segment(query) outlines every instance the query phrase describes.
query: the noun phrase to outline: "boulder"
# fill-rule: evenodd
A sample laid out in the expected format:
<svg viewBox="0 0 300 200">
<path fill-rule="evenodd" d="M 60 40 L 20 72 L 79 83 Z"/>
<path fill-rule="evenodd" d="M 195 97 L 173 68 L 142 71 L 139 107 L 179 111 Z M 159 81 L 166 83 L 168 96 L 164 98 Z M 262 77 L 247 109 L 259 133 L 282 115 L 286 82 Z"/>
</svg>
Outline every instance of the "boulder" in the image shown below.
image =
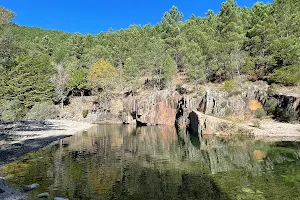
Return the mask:
<svg viewBox="0 0 300 200">
<path fill-rule="evenodd" d="M 45 193 L 47 192 L 39 194 L 36 196 L 39 198 L 48 198 L 49 197 L 49 193 Z"/>
<path fill-rule="evenodd" d="M 35 183 L 30 185 L 26 185 L 23 187 L 23 191 L 27 192 L 35 189 L 40 186 L 38 185 L 40 184 Z"/>
</svg>

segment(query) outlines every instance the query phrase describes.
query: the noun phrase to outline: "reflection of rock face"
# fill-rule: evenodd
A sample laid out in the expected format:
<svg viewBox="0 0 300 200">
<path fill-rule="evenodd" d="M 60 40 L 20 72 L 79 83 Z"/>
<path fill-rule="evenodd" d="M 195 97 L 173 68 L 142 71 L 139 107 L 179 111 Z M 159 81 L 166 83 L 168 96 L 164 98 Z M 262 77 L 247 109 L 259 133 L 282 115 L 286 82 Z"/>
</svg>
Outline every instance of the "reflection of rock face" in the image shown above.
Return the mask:
<svg viewBox="0 0 300 200">
<path fill-rule="evenodd" d="M 208 162 L 210 167 L 211 173 L 215 174 L 219 172 L 224 172 L 233 170 L 237 168 L 242 168 L 254 173 L 260 173 L 263 169 L 263 164 L 257 161 L 252 153 L 254 150 L 254 141 L 243 141 L 245 142 L 240 141 L 239 143 L 233 142 L 229 140 L 223 140 L 213 137 L 210 138 L 201 143 L 201 148 L 206 151 L 208 158 Z"/>
<path fill-rule="evenodd" d="M 70 144 L 69 149 L 77 150 L 80 149 L 85 152 L 96 152 L 95 156 L 104 152 L 112 161 L 106 160 L 105 163 L 111 163 L 119 165 L 122 159 L 133 159 L 137 158 L 142 162 L 146 160 L 145 167 L 150 165 L 155 159 L 166 159 L 169 161 L 180 162 L 184 156 L 189 160 L 200 161 L 209 168 L 212 173 L 231 171 L 237 167 L 246 169 L 258 174 L 262 169 L 262 164 L 258 161 L 263 158 L 261 152 L 254 148 L 254 141 L 233 141 L 230 139 L 224 139 L 216 137 L 205 137 L 200 140 L 200 146 L 193 146 L 187 135 L 183 134 L 180 135 L 185 142 L 180 144 L 178 137 L 174 128 L 166 126 L 150 127 L 143 127 L 136 129 L 132 126 L 121 126 L 117 129 L 116 126 L 99 126 L 85 135 L 77 135 Z M 196 111 L 194 114 L 198 116 Z M 115 174 L 114 176 L 119 177 Z"/>
<path fill-rule="evenodd" d="M 260 150 L 254 150 L 253 153 L 254 157 L 258 160 L 263 160 L 265 158 L 265 154 Z"/>
<path fill-rule="evenodd" d="M 198 145 L 193 144 L 190 136 L 184 133 L 178 133 L 172 126 L 134 127 L 135 126 L 100 125 L 84 133 L 65 139 L 59 144 L 45 150 L 44 158 L 36 162 L 36 167 L 32 166 L 34 162 L 20 163 L 27 166 L 21 177 L 29 177 L 30 182 L 38 182 L 52 194 L 63 195 L 71 199 L 119 199 L 121 194 L 123 199 L 220 199 L 220 190 L 210 174 L 224 173 L 233 174 L 240 170 L 247 172 L 247 177 L 241 177 L 247 179 L 250 174 L 258 175 L 267 168 L 273 167 L 267 153 L 258 149 L 263 145 L 253 140 L 208 136 L 204 135 Z M 80 156 L 73 156 L 73 152 L 78 152 Z M 40 177 L 48 177 L 43 183 Z"/>
</svg>

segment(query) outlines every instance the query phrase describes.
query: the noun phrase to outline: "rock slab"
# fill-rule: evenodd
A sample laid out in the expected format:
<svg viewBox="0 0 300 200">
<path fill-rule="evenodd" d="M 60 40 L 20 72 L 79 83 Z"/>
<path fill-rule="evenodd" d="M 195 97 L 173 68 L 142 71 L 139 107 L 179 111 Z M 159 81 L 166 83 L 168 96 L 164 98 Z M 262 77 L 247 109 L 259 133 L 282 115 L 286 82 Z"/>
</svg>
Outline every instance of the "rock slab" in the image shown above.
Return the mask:
<svg viewBox="0 0 300 200">
<path fill-rule="evenodd" d="M 47 192 L 39 194 L 36 196 L 39 198 L 45 198 L 49 197 L 49 193 L 45 193 Z"/>
<path fill-rule="evenodd" d="M 59 197 L 55 197 L 54 200 L 70 200 L 68 199 Z"/>
<path fill-rule="evenodd" d="M 31 191 L 37 188 L 38 186 L 39 188 L 39 184 L 35 183 L 30 185 L 26 185 L 23 187 L 23 191 L 27 192 L 30 191 Z"/>
</svg>

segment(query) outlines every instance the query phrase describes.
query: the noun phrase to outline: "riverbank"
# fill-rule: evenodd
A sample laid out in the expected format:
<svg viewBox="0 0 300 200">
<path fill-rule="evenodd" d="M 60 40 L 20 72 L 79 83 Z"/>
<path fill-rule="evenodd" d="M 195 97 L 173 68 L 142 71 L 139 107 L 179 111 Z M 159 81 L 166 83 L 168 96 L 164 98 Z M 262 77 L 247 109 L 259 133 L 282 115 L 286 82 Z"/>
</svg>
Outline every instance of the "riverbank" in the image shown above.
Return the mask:
<svg viewBox="0 0 300 200">
<path fill-rule="evenodd" d="M 51 143 L 57 140 L 74 135 L 78 132 L 86 130 L 92 127 L 91 123 L 73 121 L 69 120 L 47 120 L 43 121 L 29 121 L 7 122 L 0 122 L 0 166 L 7 163 L 11 162 L 23 155 L 46 146 Z"/>
<path fill-rule="evenodd" d="M 0 122 L 0 166 L 9 163 L 30 152 L 37 150 L 46 146 L 53 142 L 73 135 L 79 132 L 84 131 L 92 127 L 93 124 L 84 122 L 80 122 L 68 120 L 47 120 L 43 121 L 30 121 L 8 122 Z M 4 177 L 0 177 L 0 199 L 18 200 L 25 199 L 22 191 L 10 188 L 6 182 Z"/>
</svg>

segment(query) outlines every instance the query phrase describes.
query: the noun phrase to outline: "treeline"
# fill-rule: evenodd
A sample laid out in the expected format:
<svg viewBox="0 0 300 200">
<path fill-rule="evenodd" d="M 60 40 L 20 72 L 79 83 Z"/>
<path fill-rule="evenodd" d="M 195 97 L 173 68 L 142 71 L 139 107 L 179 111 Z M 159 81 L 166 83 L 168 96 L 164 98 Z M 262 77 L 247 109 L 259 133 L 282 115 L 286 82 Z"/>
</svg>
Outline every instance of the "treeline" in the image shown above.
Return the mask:
<svg viewBox="0 0 300 200">
<path fill-rule="evenodd" d="M 67 34 L 63 32 L 42 30 L 37 28 L 21 27 L 11 23 L 14 13 L 4 8 L 0 8 L 0 71 L 1 75 L 0 86 L 0 95 L 2 103 L 2 117 L 6 110 L 14 110 L 21 107 L 22 112 L 16 118 L 23 117 L 29 109 L 38 103 L 50 101 L 61 103 L 71 94 L 83 94 L 90 91 L 107 95 L 115 87 L 133 90 L 141 88 L 140 77 L 147 77 L 157 90 L 168 86 L 177 72 L 186 72 L 189 81 L 196 83 L 219 82 L 232 79 L 238 76 L 245 76 L 252 80 L 266 80 L 272 83 L 277 83 L 287 85 L 296 85 L 300 80 L 300 0 L 276 0 L 271 4 L 257 3 L 251 8 L 241 8 L 232 0 L 228 0 L 222 4 L 220 12 L 215 14 L 210 9 L 204 17 L 191 16 L 189 20 L 182 22 L 183 14 L 174 6 L 170 11 L 165 13 L 160 23 L 154 26 L 148 25 L 143 26 L 131 25 L 127 30 L 110 31 L 96 35 Z M 12 117 L 3 117 L 7 119 Z"/>
</svg>

